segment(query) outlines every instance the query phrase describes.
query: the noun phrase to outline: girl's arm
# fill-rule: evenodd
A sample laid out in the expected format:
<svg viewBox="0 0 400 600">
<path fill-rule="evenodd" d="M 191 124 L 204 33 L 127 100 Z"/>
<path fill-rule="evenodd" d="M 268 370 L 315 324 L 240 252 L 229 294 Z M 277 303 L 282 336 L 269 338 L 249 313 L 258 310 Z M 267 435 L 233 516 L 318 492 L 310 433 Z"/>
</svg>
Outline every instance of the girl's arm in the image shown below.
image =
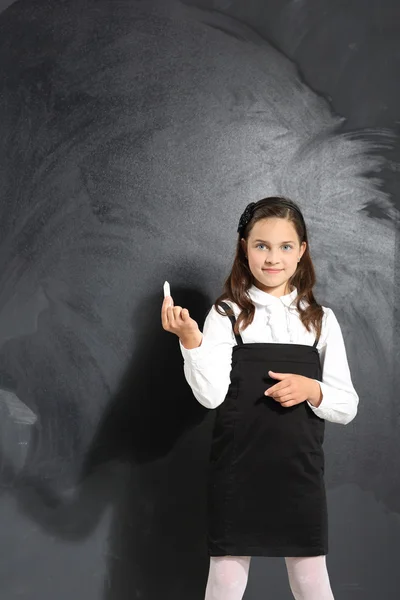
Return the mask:
<svg viewBox="0 0 400 600">
<path fill-rule="evenodd" d="M 357 413 L 359 398 L 353 386 L 343 337 L 339 323 L 332 309 L 324 307 L 326 314 L 325 330 L 324 334 L 325 342 L 320 351 L 320 358 L 322 369 L 322 381 L 315 380 L 320 384 L 323 397 L 320 406 L 316 407 L 307 402 L 316 415 L 331 422 L 347 424 L 353 420 Z"/>
<path fill-rule="evenodd" d="M 205 319 L 202 338 L 200 346 L 191 349 L 185 348 L 179 339 L 180 348 L 184 359 L 184 371 L 185 377 L 197 401 L 207 408 L 214 409 L 224 401 L 230 382 L 230 375 L 232 359 L 232 348 L 235 343 L 230 318 L 219 315 L 213 305 Z"/>
</svg>

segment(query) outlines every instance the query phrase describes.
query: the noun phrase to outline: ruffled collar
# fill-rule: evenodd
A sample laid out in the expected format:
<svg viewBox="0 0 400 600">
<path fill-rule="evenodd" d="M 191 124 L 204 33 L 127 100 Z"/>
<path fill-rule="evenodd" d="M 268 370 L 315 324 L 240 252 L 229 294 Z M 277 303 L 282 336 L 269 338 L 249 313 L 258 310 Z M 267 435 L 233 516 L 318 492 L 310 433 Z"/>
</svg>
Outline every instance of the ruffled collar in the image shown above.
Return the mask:
<svg viewBox="0 0 400 600">
<path fill-rule="evenodd" d="M 294 300 L 296 299 L 297 295 L 297 288 L 294 288 L 294 290 L 288 294 L 278 297 L 268 293 L 260 289 L 253 284 L 252 284 L 248 290 L 248 294 L 253 302 L 254 303 L 260 305 L 267 306 L 276 305 L 282 303 L 289 308 L 295 308 Z"/>
</svg>

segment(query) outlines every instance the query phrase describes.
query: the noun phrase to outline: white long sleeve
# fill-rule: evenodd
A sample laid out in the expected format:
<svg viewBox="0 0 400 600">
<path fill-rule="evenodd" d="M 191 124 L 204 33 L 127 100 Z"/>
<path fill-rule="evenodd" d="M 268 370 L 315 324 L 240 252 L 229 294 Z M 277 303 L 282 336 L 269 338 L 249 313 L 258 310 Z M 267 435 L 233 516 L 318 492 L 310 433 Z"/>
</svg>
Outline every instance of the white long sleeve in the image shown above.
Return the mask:
<svg viewBox="0 0 400 600">
<path fill-rule="evenodd" d="M 218 314 L 213 305 L 205 319 L 201 346 L 188 350 L 179 342 L 184 361 L 184 371 L 185 377 L 196 399 L 206 408 L 214 409 L 224 401 L 230 382 L 230 375 L 232 360 L 232 348 L 236 343 L 229 318 Z M 332 309 L 323 306 L 324 314 L 321 334 L 317 348 L 319 352 L 322 369 L 322 381 L 319 382 L 323 396 L 320 407 L 315 407 L 308 403 L 317 416 L 335 423 L 347 424 L 356 417 L 359 398 L 352 383 L 344 342 L 340 326 Z M 241 334 L 244 343 L 261 342 L 299 343 L 313 345 L 314 334 L 307 331 L 301 322 L 298 313 L 287 301 L 294 298 L 296 294 L 278 298 L 257 290 L 251 296 L 256 308 L 254 320 Z M 237 317 L 239 309 L 234 303 L 229 302 Z"/>
<path fill-rule="evenodd" d="M 232 362 L 232 347 L 237 344 L 232 331 L 231 321 L 226 317 L 220 316 L 213 306 L 205 318 L 202 341 L 199 347 L 191 349 L 186 349 L 179 340 L 181 351 L 184 358 L 184 371 L 185 377 L 192 390 L 193 394 L 200 403 L 207 408 L 215 408 L 224 401 L 230 382 L 230 374 Z"/>
<path fill-rule="evenodd" d="M 339 323 L 332 309 L 326 309 L 327 313 L 324 335 L 325 341 L 323 346 L 319 350 L 322 373 L 322 381 L 319 382 L 323 396 L 322 401 L 319 407 L 315 407 L 308 403 L 316 415 L 329 421 L 346 424 L 353 420 L 357 413 L 359 398 L 353 386 L 343 337 Z"/>
</svg>

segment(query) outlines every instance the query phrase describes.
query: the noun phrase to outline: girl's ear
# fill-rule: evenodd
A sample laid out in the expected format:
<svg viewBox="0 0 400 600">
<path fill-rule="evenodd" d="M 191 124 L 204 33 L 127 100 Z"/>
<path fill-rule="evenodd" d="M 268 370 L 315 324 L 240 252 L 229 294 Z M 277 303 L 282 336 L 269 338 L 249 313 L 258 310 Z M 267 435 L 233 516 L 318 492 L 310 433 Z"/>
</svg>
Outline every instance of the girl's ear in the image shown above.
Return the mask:
<svg viewBox="0 0 400 600">
<path fill-rule="evenodd" d="M 241 241 L 241 245 L 244 253 L 246 256 L 247 250 L 247 244 L 246 240 L 242 238 Z"/>
</svg>

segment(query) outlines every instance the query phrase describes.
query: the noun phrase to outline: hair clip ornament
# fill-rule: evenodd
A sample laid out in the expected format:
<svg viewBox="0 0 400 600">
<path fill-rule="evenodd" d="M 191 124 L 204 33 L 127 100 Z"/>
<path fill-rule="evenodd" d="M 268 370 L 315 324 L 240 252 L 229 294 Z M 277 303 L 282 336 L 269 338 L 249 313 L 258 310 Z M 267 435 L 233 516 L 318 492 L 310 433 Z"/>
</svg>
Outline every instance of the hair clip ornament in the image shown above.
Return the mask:
<svg viewBox="0 0 400 600">
<path fill-rule="evenodd" d="M 251 219 L 253 215 L 255 206 L 256 206 L 256 202 L 250 202 L 246 207 L 240 218 L 237 230 L 238 233 L 242 234 L 246 226 Z"/>
</svg>

